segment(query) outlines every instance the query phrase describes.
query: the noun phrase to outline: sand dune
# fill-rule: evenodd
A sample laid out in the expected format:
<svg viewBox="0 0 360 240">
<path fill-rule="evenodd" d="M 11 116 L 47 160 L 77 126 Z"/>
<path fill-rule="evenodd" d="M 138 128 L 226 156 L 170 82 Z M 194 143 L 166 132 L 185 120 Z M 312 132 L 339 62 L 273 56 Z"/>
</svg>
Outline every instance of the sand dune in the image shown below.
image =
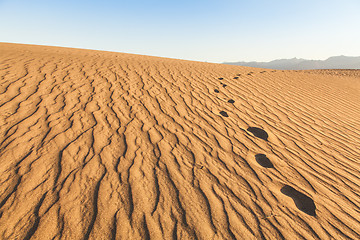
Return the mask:
<svg viewBox="0 0 360 240">
<path fill-rule="evenodd" d="M 0 43 L 0 239 L 360 239 L 360 81 L 359 74 L 331 74 L 327 71 L 279 71 L 98 51 Z"/>
</svg>

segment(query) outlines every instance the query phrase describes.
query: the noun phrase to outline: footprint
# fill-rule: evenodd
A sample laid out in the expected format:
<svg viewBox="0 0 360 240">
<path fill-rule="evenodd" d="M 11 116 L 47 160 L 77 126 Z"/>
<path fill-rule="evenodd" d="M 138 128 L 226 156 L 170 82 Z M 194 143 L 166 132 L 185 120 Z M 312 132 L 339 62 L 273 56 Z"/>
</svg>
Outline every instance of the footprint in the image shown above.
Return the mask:
<svg viewBox="0 0 360 240">
<path fill-rule="evenodd" d="M 316 216 L 316 211 L 315 213 L 316 207 L 313 200 L 311 198 L 304 194 L 298 191 L 292 187 L 287 185 L 285 185 L 281 190 L 281 191 L 283 194 L 292 198 L 297 208 L 307 214 L 312 216 Z"/>
<path fill-rule="evenodd" d="M 203 169 L 205 167 L 199 164 L 194 164 L 194 167 L 196 167 L 200 169 Z"/>
<path fill-rule="evenodd" d="M 219 90 L 217 89 L 215 89 L 214 92 L 219 93 Z"/>
<path fill-rule="evenodd" d="M 227 103 L 234 103 L 235 101 L 231 99 L 227 101 L 229 102 Z"/>
<path fill-rule="evenodd" d="M 246 130 L 250 132 L 254 135 L 254 136 L 262 139 L 266 141 L 267 141 L 268 137 L 268 136 L 267 132 L 262 129 L 255 127 L 250 127 Z"/>
<path fill-rule="evenodd" d="M 228 117 L 228 114 L 224 111 L 220 111 L 220 114 L 225 117 Z"/>
<path fill-rule="evenodd" d="M 217 79 L 221 80 L 225 79 L 221 77 Z"/>
<path fill-rule="evenodd" d="M 255 157 L 256 160 L 258 164 L 259 164 L 263 167 L 268 168 L 274 168 L 274 166 L 271 162 L 267 157 L 265 154 L 256 154 Z"/>
</svg>

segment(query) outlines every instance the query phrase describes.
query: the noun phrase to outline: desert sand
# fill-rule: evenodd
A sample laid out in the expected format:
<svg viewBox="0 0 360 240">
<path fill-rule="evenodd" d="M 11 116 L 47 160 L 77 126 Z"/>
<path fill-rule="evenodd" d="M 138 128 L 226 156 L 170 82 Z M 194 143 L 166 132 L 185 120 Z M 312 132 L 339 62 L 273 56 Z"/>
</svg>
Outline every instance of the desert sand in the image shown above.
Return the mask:
<svg viewBox="0 0 360 240">
<path fill-rule="evenodd" d="M 28 45 L 0 43 L 0 239 L 360 239 L 360 74 L 356 71 L 342 71 L 340 75 L 334 70 L 310 71 L 280 71 L 99 51 Z"/>
</svg>

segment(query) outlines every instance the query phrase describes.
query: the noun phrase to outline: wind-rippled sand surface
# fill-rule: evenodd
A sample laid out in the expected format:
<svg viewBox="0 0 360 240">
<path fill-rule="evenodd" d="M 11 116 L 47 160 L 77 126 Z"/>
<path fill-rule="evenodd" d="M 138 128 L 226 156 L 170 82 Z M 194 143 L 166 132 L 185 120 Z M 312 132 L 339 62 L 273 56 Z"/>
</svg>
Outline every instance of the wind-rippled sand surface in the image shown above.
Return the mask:
<svg viewBox="0 0 360 240">
<path fill-rule="evenodd" d="M 357 74 L 345 75 L 304 72 L 269 70 L 97 51 L 0 43 L 0 239 L 272 239 L 360 239 L 360 80 Z"/>
</svg>

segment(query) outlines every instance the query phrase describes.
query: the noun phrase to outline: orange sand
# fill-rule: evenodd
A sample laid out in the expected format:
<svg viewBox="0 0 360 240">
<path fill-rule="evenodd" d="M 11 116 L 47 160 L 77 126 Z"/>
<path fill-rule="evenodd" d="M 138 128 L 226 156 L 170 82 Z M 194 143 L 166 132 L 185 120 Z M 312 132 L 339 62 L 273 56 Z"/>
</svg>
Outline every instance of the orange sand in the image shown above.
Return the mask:
<svg viewBox="0 0 360 240">
<path fill-rule="evenodd" d="M 340 75 L 334 71 L 278 71 L 108 52 L 40 46 L 0 43 L 0 239 L 236 239 L 360 239 L 360 73 L 343 71 Z"/>
</svg>

